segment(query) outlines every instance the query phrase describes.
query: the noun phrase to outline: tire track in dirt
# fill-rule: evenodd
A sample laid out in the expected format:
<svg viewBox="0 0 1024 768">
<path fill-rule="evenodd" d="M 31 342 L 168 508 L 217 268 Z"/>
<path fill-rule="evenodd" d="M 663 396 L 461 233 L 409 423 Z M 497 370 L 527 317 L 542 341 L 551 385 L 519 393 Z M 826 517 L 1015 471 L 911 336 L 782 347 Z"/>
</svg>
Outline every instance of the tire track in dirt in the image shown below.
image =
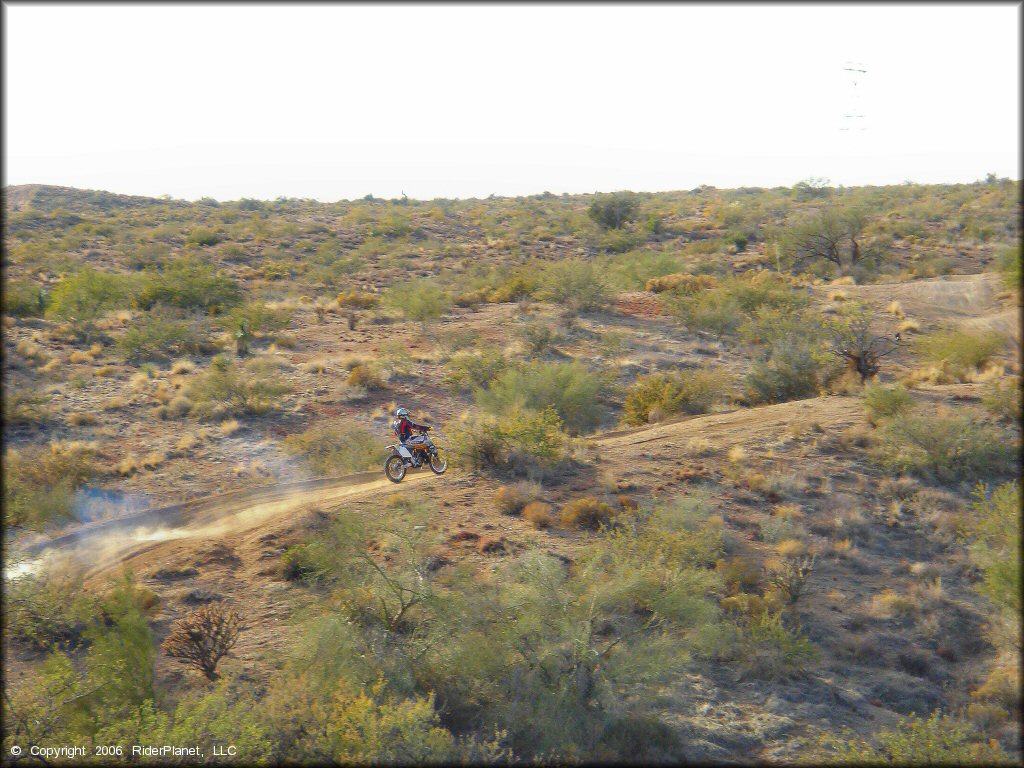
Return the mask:
<svg viewBox="0 0 1024 768">
<path fill-rule="evenodd" d="M 327 504 L 375 492 L 380 493 L 395 486 L 376 470 L 339 477 L 300 481 L 215 495 L 200 500 L 167 506 L 120 518 L 83 526 L 52 539 L 37 540 L 26 545 L 21 551 L 28 560 L 19 571 L 34 572 L 54 559 L 66 559 L 82 568 L 87 577 L 102 573 L 126 559 L 160 547 L 166 543 L 183 539 L 206 538 L 241 533 L 264 525 L 270 521 L 314 505 Z M 408 475 L 402 485 L 419 484 L 433 475 L 424 472 L 417 475 Z"/>
</svg>

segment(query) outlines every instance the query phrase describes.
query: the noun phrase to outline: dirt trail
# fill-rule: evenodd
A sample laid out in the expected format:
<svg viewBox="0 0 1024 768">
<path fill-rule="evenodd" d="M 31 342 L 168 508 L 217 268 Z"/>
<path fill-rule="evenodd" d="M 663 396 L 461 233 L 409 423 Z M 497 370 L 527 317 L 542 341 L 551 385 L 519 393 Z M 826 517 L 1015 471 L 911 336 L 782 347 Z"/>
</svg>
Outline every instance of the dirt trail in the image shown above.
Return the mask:
<svg viewBox="0 0 1024 768">
<path fill-rule="evenodd" d="M 851 298 L 858 299 L 883 307 L 892 301 L 898 301 L 907 316 L 926 324 L 959 325 L 975 330 L 993 330 L 1020 340 L 1020 311 L 1018 307 L 1006 305 L 1001 299 L 1003 288 L 1000 275 L 992 273 L 950 275 L 901 283 L 887 283 L 838 287 Z M 815 289 L 822 295 L 836 291 L 838 286 L 820 286 Z"/>
<path fill-rule="evenodd" d="M 211 496 L 202 500 L 159 508 L 126 517 L 83 526 L 53 539 L 33 541 L 22 550 L 29 561 L 21 570 L 34 571 L 53 558 L 65 558 L 82 567 L 86 576 L 95 576 L 124 561 L 175 540 L 216 537 L 231 534 L 240 534 L 263 525 L 271 520 L 312 506 L 326 504 L 374 492 L 380 492 L 396 487 L 376 470 L 346 476 L 286 483 Z M 417 484 L 432 476 L 429 472 L 408 475 L 401 485 Z"/>
</svg>

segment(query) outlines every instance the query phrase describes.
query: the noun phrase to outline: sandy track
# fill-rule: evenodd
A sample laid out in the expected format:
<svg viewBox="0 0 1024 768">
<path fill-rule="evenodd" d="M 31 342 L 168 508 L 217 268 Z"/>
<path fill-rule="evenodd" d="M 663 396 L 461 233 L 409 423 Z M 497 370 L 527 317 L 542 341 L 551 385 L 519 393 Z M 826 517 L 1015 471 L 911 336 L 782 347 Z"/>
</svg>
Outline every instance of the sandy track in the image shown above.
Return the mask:
<svg viewBox="0 0 1024 768">
<path fill-rule="evenodd" d="M 23 549 L 29 560 L 29 570 L 34 570 L 55 558 L 67 559 L 81 568 L 87 577 L 102 573 L 126 559 L 183 539 L 208 538 L 241 533 L 264 525 L 270 521 L 312 506 L 331 504 L 341 500 L 373 493 L 381 493 L 397 488 L 376 470 L 346 476 L 286 483 L 211 496 L 201 500 L 159 508 L 126 517 L 83 526 L 52 539 L 32 542 Z M 433 474 L 421 471 L 407 476 L 401 487 L 421 483 Z"/>
</svg>

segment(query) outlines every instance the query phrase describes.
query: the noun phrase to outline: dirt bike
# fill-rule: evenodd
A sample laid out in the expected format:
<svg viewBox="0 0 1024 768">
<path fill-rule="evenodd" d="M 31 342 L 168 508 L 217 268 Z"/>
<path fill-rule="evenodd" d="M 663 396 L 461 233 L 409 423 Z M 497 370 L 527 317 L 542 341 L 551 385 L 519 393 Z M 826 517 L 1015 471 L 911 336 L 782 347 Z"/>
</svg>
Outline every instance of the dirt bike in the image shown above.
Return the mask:
<svg viewBox="0 0 1024 768">
<path fill-rule="evenodd" d="M 435 474 L 440 475 L 447 470 L 448 462 L 441 454 L 440 449 L 431 440 L 424 430 L 418 430 L 425 438 L 424 442 L 409 445 L 400 443 L 387 446 L 388 456 L 384 464 L 384 471 L 388 479 L 395 483 L 401 482 L 404 478 L 408 468 L 417 468 L 426 463 Z"/>
</svg>

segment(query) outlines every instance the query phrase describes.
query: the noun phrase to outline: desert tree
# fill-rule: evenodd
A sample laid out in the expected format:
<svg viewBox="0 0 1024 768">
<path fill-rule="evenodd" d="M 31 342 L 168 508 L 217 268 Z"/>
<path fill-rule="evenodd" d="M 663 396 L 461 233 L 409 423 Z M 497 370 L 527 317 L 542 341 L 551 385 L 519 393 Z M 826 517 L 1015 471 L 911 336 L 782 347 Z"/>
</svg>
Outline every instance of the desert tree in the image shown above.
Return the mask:
<svg viewBox="0 0 1024 768">
<path fill-rule="evenodd" d="M 841 209 L 830 207 L 812 214 L 808 214 L 789 225 L 782 234 L 781 245 L 783 252 L 796 266 L 821 259 L 832 263 L 841 269 L 849 268 L 860 263 L 865 256 L 863 242 L 867 216 L 858 208 Z"/>
<path fill-rule="evenodd" d="M 162 648 L 167 655 L 199 670 L 210 680 L 217 679 L 216 667 L 220 661 L 235 645 L 241 633 L 247 627 L 241 616 L 232 608 L 217 604 L 210 604 L 191 611 L 176 622 L 174 628 L 162 644 Z"/>
<path fill-rule="evenodd" d="M 635 218 L 638 205 L 636 196 L 631 193 L 617 193 L 615 194 L 601 196 L 592 203 L 588 210 L 588 216 L 605 229 L 619 229 Z"/>
<path fill-rule="evenodd" d="M 895 352 L 900 346 L 902 340 L 900 332 L 876 334 L 872 331 L 874 313 L 862 305 L 852 305 L 842 315 L 830 324 L 830 350 L 838 358 L 843 361 L 848 369 L 858 375 L 862 384 L 879 372 L 881 359 Z"/>
</svg>

